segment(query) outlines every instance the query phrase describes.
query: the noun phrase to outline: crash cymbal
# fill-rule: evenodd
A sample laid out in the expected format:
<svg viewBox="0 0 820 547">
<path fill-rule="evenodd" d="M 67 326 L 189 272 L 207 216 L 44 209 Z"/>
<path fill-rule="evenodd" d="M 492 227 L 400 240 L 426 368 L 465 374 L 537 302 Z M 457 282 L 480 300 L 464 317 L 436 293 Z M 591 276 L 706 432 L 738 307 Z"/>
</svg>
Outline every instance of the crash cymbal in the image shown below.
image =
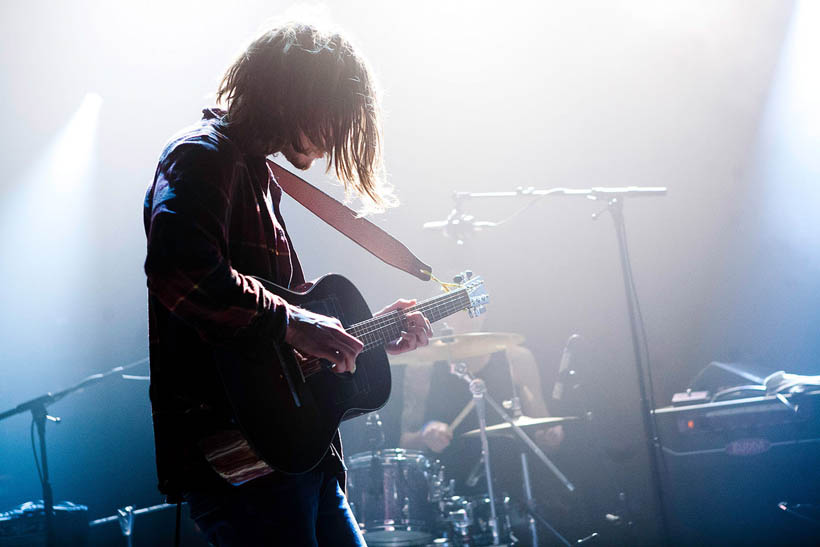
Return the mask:
<svg viewBox="0 0 820 547">
<path fill-rule="evenodd" d="M 427 365 L 439 361 L 460 361 L 471 358 L 491 354 L 522 343 L 525 339 L 522 335 L 514 333 L 484 332 L 469 333 L 436 337 L 431 338 L 428 345 L 406 353 L 390 356 L 390 364 Z M 478 370 L 471 370 L 472 373 Z"/>
<path fill-rule="evenodd" d="M 549 427 L 574 422 L 580 421 L 579 417 L 556 417 L 534 418 L 526 416 L 520 416 L 514 423 L 528 433 L 533 429 L 538 429 L 545 426 Z M 504 421 L 503 423 L 487 427 L 486 429 L 488 436 L 511 436 L 515 435 L 510 424 Z M 480 429 L 475 429 L 467 432 L 462 435 L 464 437 L 476 437 L 480 435 Z"/>
</svg>

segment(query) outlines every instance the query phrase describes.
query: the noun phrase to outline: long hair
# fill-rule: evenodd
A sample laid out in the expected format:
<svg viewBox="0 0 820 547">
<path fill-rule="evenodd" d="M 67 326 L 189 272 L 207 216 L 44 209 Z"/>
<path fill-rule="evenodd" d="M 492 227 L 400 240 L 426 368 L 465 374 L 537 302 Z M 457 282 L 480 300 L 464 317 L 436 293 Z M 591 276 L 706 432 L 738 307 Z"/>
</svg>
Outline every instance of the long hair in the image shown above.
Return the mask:
<svg viewBox="0 0 820 547">
<path fill-rule="evenodd" d="M 262 34 L 236 59 L 223 76 L 217 92 L 217 101 L 227 107 L 226 121 L 239 135 L 241 140 L 265 147 L 266 152 L 277 152 L 290 144 L 301 153 L 299 134 L 303 134 L 328 155 L 327 172 L 333 166 L 348 195 L 353 191 L 370 202 L 364 209 L 383 209 L 398 203 L 384 179 L 381 115 L 377 86 L 365 60 L 340 33 L 326 32 L 304 23 L 287 23 Z"/>
</svg>

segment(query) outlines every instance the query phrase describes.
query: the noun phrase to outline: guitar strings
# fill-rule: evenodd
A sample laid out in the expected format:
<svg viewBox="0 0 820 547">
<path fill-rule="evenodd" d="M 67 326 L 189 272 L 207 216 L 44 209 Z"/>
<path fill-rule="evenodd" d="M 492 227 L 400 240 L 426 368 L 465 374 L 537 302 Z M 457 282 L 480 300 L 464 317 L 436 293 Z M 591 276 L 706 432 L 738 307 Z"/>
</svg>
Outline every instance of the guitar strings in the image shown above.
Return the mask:
<svg viewBox="0 0 820 547">
<path fill-rule="evenodd" d="M 447 313 L 443 317 L 459 310 L 464 305 L 458 301 L 463 301 L 463 294 L 450 298 L 442 299 L 435 302 L 424 302 L 409 308 L 402 310 L 397 310 L 385 316 L 370 319 L 354 325 L 347 330 L 357 336 L 365 336 L 390 327 L 399 327 L 402 319 L 410 312 L 420 311 L 426 315 L 430 314 L 431 310 L 444 309 Z M 433 321 L 440 319 L 433 316 Z"/>
<path fill-rule="evenodd" d="M 358 332 L 357 336 L 364 336 L 400 322 L 401 319 L 409 313 L 417 311 L 428 312 L 434 309 L 444 307 L 451 306 L 450 312 L 458 311 L 457 306 L 452 306 L 457 302 L 464 299 L 466 295 L 466 290 L 462 290 L 425 301 L 410 307 L 403 310 L 396 310 L 387 315 L 375 317 L 350 326 L 347 332 L 359 331 L 366 329 L 362 332 Z"/>
<path fill-rule="evenodd" d="M 380 329 L 375 329 L 362 333 L 356 333 L 355 331 L 351 333 L 361 339 L 365 345 L 365 351 L 391 340 L 399 337 L 401 333 L 401 317 L 397 315 L 394 322 L 384 326 Z M 446 312 L 439 317 L 433 317 L 433 321 L 440 319 L 465 308 L 463 305 L 457 305 L 455 306 L 448 306 Z"/>
<path fill-rule="evenodd" d="M 428 310 L 457 301 L 466 295 L 466 291 L 462 290 L 456 292 L 450 293 L 429 299 L 407 308 L 403 310 L 396 310 L 386 315 L 371 318 L 351 326 L 351 329 L 362 327 L 367 327 L 393 321 L 396 316 L 405 315 L 410 312 Z"/>
</svg>

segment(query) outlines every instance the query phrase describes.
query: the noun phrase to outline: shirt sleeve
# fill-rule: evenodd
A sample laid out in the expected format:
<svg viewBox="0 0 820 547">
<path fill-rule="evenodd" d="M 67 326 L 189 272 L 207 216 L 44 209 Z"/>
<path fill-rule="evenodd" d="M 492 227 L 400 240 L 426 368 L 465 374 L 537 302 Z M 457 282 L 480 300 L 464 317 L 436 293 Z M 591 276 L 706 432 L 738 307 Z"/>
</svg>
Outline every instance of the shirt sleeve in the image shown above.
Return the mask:
<svg viewBox="0 0 820 547">
<path fill-rule="evenodd" d="M 234 162 L 225 160 L 213 143 L 196 142 L 176 145 L 160 161 L 153 185 L 146 198 L 146 225 L 148 244 L 145 268 L 149 292 L 169 311 L 195 329 L 203 339 L 211 343 L 226 344 L 240 337 L 262 337 L 282 342 L 287 327 L 288 305 L 283 299 L 267 290 L 256 280 L 232 268 L 228 256 L 228 228 L 230 220 Z"/>
</svg>

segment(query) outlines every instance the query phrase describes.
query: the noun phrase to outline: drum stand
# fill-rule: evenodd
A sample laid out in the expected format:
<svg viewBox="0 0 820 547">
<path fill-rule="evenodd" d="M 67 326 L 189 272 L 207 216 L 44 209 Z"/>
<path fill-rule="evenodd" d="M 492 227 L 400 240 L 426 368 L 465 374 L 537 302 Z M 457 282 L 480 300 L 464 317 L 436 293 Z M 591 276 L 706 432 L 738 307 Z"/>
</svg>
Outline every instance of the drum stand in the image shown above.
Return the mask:
<svg viewBox="0 0 820 547">
<path fill-rule="evenodd" d="M 486 412 L 484 402 L 488 402 L 500 417 L 509 424 L 514 432 L 525 444 L 550 470 L 564 485 L 570 491 L 574 491 L 575 487 L 507 413 L 487 392 L 486 385 L 482 379 L 473 376 L 465 363 L 456 363 L 450 362 L 450 372 L 468 383 L 474 402 L 479 421 L 482 452 L 490 502 L 491 514 L 490 524 L 493 537 L 493 545 L 499 545 L 500 538 L 493 485 L 487 433 L 486 432 Z M 521 456 L 525 495 L 527 499 L 527 509 L 533 545 L 538 545 L 537 530 L 533 517 L 535 504 L 532 494 L 526 453 L 522 451 Z M 570 545 L 568 541 L 544 521 L 548 528 L 566 545 Z M 517 397 L 513 397 L 514 412 L 521 414 L 520 405 Z"/>
</svg>

